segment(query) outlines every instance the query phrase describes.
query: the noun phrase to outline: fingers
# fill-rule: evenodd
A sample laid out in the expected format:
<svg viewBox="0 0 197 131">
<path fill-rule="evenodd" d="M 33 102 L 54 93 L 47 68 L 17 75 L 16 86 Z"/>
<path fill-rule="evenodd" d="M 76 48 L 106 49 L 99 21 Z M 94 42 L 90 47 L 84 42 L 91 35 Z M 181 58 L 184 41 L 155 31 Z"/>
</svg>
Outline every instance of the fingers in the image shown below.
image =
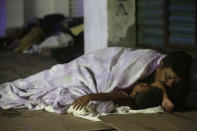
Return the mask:
<svg viewBox="0 0 197 131">
<path fill-rule="evenodd" d="M 172 111 L 172 108 L 166 108 L 165 111 L 168 112 Z"/>
<path fill-rule="evenodd" d="M 75 102 L 74 102 L 70 105 L 73 105 L 73 109 L 78 110 L 79 109 L 80 110 L 86 105 L 82 104 Z"/>
<path fill-rule="evenodd" d="M 75 104 L 73 107 L 73 109 L 77 110 L 82 108 L 82 106 L 80 105 Z"/>
<path fill-rule="evenodd" d="M 164 106 L 162 106 L 165 112 L 169 112 L 172 111 L 174 107 L 172 106 L 162 105 Z"/>
<path fill-rule="evenodd" d="M 77 109 L 76 110 L 80 109 L 80 110 L 87 104 L 89 104 L 87 103 L 91 100 L 90 99 L 88 95 L 83 95 L 85 96 L 80 97 L 74 101 L 71 105 L 73 105 L 73 109 Z"/>
<path fill-rule="evenodd" d="M 173 103 L 172 105 L 167 106 L 167 108 L 168 112 L 172 111 L 174 107 Z"/>
<path fill-rule="evenodd" d="M 170 110 L 167 106 L 163 106 L 164 111 L 166 112 L 170 112 Z"/>
<path fill-rule="evenodd" d="M 165 111 L 169 112 L 173 110 L 174 106 L 174 104 L 168 99 L 164 99 L 162 102 L 162 107 L 163 107 Z"/>
<path fill-rule="evenodd" d="M 169 112 L 169 109 L 165 107 L 163 108 L 165 112 Z"/>
</svg>

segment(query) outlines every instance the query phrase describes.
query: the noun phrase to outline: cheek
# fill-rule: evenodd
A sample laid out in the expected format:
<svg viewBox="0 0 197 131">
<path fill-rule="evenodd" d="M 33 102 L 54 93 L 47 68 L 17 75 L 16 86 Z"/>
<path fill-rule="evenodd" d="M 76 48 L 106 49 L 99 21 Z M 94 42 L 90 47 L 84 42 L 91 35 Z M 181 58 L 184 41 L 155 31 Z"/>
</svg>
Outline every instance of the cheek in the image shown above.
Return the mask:
<svg viewBox="0 0 197 131">
<path fill-rule="evenodd" d="M 164 82 L 165 82 L 165 78 L 163 73 L 162 73 L 158 76 L 158 80 Z"/>
<path fill-rule="evenodd" d="M 161 81 L 166 82 L 168 81 L 166 80 L 164 74 L 161 79 Z"/>
<path fill-rule="evenodd" d="M 158 81 L 162 81 L 163 83 L 165 79 L 164 78 L 164 74 L 162 70 L 161 69 L 157 71 L 156 78 L 155 80 Z"/>
<path fill-rule="evenodd" d="M 164 83 L 166 86 L 171 87 L 173 85 L 173 81 L 169 80 L 165 80 Z"/>
<path fill-rule="evenodd" d="M 134 99 L 135 93 L 133 90 L 130 94 L 130 97 Z"/>
</svg>

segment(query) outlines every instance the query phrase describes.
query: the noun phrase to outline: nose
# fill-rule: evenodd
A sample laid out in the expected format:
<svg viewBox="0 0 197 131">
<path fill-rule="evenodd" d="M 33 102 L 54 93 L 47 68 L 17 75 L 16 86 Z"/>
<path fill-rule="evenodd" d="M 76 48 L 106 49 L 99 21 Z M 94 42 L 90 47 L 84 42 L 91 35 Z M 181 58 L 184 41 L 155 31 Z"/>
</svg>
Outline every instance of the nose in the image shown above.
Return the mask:
<svg viewBox="0 0 197 131">
<path fill-rule="evenodd" d="M 168 79 L 167 82 L 167 84 L 169 87 L 173 85 L 174 81 L 173 79 Z"/>
</svg>

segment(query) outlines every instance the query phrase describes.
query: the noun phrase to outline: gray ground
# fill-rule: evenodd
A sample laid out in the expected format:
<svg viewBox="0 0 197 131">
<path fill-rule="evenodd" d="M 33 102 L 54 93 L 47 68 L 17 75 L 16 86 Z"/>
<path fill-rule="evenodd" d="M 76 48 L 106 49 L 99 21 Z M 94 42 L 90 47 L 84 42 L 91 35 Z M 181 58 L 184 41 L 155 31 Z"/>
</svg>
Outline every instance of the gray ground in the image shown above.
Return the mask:
<svg viewBox="0 0 197 131">
<path fill-rule="evenodd" d="M 0 108 L 0 131 L 116 131 L 116 129 L 123 131 L 132 131 L 130 130 L 139 131 L 167 131 L 165 130 L 174 131 L 197 131 L 197 111 L 180 112 L 174 113 L 153 114 L 147 115 L 141 114 L 119 115 L 112 115 L 101 117 L 102 122 L 95 122 L 75 117 L 71 114 L 62 114 L 50 113 L 46 111 L 31 111 L 27 109 L 14 109 L 4 110 Z M 45 69 L 49 68 L 53 65 L 57 64 L 56 60 L 49 57 L 42 56 L 37 54 L 33 54 L 29 55 L 14 53 L 8 50 L 0 50 L 0 83 L 11 81 L 16 79 L 23 78 L 41 71 Z"/>
<path fill-rule="evenodd" d="M 54 65 L 57 64 L 57 61 L 52 58 L 44 56 L 42 56 L 38 54 L 27 54 L 13 53 L 12 51 L 3 49 L 0 49 L 0 83 L 11 81 L 16 80 L 14 79 L 24 78 L 30 75 L 34 74 L 43 70 L 49 68 Z"/>
<path fill-rule="evenodd" d="M 31 111 L 27 109 L 14 109 L 4 110 L 0 108 L 0 131 L 52 131 L 56 130 L 61 131 L 115 131 L 115 129 L 110 126 L 109 126 L 103 122 L 95 122 L 75 117 L 73 115 L 69 114 L 62 114 L 50 113 L 46 111 Z M 15 53 L 11 52 L 13 51 L 0 49 L 0 84 L 4 82 L 12 81 L 17 79 L 24 78 L 31 75 L 39 72 L 45 69 L 47 69 L 54 65 L 58 63 L 57 61 L 52 58 L 44 56 L 38 55 L 40 54 L 25 54 Z"/>
</svg>

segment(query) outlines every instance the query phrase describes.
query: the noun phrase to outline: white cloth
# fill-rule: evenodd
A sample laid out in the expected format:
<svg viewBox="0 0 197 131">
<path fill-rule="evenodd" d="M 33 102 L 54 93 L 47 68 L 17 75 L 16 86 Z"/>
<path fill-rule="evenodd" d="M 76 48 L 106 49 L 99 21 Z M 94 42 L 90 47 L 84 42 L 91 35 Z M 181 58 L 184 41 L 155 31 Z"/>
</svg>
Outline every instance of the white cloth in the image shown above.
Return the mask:
<svg viewBox="0 0 197 131">
<path fill-rule="evenodd" d="M 112 114 L 133 114 L 137 113 L 152 114 L 161 113 L 165 112 L 161 106 L 160 106 L 149 108 L 137 110 L 134 110 L 127 106 L 123 106 L 115 107 L 114 111 L 110 113 L 97 113 L 95 110 L 95 105 L 93 103 L 89 103 L 88 105 L 84 107 L 80 110 L 73 109 L 73 105 L 72 107 L 71 105 L 67 111 L 67 113 L 72 113 L 74 116 L 90 120 L 95 121 L 102 121 L 98 118 L 101 116 Z"/>
<path fill-rule="evenodd" d="M 39 45 L 39 49 L 46 48 L 53 48 L 64 47 L 68 47 L 73 40 L 73 37 L 70 35 L 66 33 L 59 33 L 58 35 L 52 36 L 48 38 Z"/>
</svg>

